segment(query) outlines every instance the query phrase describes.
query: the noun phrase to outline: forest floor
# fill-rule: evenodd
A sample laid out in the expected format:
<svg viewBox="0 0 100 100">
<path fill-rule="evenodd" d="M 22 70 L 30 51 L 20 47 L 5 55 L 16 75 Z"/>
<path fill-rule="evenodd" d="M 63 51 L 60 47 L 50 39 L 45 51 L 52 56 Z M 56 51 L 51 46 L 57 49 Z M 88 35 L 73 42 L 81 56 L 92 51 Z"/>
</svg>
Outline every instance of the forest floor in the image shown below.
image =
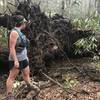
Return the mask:
<svg viewBox="0 0 100 100">
<path fill-rule="evenodd" d="M 56 62 L 51 65 L 48 75 L 50 77 L 54 80 L 62 86 L 60 86 L 58 85 L 47 79 L 46 79 L 42 81 L 38 81 L 38 83 L 43 84 L 40 93 L 34 98 L 30 95 L 33 95 L 32 92 L 28 93 L 28 94 L 23 96 L 26 98 L 22 98 L 22 92 L 19 92 L 22 90 L 17 90 L 17 94 L 18 98 L 15 100 L 100 100 L 100 66 L 100 60 L 98 61 L 94 61 L 89 58 L 81 58 L 83 59 L 78 59 L 70 60 L 70 63 L 67 61 Z M 7 75 L 0 77 L 0 100 L 5 100 L 5 86 Z"/>
</svg>

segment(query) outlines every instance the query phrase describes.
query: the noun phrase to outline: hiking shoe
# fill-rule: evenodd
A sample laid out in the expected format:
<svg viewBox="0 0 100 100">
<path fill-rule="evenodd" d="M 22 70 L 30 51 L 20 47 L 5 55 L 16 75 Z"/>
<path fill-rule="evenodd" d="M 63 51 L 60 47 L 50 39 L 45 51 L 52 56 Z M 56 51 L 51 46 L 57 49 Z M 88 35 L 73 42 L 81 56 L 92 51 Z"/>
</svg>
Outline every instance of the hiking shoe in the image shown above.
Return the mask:
<svg viewBox="0 0 100 100">
<path fill-rule="evenodd" d="M 38 86 L 31 84 L 27 84 L 27 87 L 31 90 L 35 90 L 36 93 L 39 93 L 40 92 L 40 88 Z"/>
<path fill-rule="evenodd" d="M 8 93 L 6 100 L 15 100 L 14 95 L 12 93 Z"/>
</svg>

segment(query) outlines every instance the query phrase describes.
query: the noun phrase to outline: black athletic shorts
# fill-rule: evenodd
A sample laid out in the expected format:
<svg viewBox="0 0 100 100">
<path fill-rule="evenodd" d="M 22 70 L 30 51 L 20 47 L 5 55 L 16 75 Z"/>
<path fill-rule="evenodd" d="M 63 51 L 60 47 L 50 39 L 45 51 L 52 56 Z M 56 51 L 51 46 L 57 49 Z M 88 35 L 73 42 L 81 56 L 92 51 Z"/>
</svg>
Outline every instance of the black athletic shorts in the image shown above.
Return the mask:
<svg viewBox="0 0 100 100">
<path fill-rule="evenodd" d="M 26 58 L 25 60 L 19 61 L 19 70 L 23 70 L 25 68 L 29 65 L 29 62 Z M 14 66 L 14 61 L 9 61 L 9 70 L 11 70 Z"/>
</svg>

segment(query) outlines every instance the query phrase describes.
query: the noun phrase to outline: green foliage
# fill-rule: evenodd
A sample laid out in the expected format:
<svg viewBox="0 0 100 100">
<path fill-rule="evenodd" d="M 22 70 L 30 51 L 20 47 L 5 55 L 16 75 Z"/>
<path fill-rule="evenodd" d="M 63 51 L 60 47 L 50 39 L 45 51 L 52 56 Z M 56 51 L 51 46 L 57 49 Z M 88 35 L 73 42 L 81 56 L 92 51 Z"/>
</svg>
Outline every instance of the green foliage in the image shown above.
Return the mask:
<svg viewBox="0 0 100 100">
<path fill-rule="evenodd" d="M 100 69 L 100 61 L 98 62 L 95 63 L 95 64 L 98 69 Z"/>
<path fill-rule="evenodd" d="M 0 27 L 0 45 L 4 47 L 7 46 L 7 40 L 8 42 L 7 35 L 7 29 L 6 29 L 2 27 Z"/>
<path fill-rule="evenodd" d="M 73 22 L 74 25 L 82 30 L 91 30 L 96 33 L 99 33 L 100 31 L 100 15 L 96 13 L 95 13 L 89 17 L 85 19 L 81 18 L 82 19 L 74 19 Z M 93 34 L 92 36 L 85 38 L 79 39 L 78 41 L 74 43 L 76 48 L 75 50 L 75 54 L 81 54 L 85 52 L 90 52 L 94 54 L 96 53 L 94 51 L 98 52 L 97 54 L 99 55 L 99 51 L 97 51 L 97 44 L 98 42 L 95 36 Z"/>
<path fill-rule="evenodd" d="M 70 73 L 65 73 L 67 74 L 62 75 L 62 79 L 64 80 L 64 87 L 65 89 L 69 89 L 74 87 L 79 83 L 74 74 Z"/>
<path fill-rule="evenodd" d="M 100 15 L 96 13 L 95 13 L 89 17 L 84 19 L 82 18 L 78 19 L 74 19 L 73 22 L 73 23 L 75 26 L 80 28 L 81 29 L 87 29 L 85 30 L 89 29 L 88 30 L 90 29 L 97 32 L 98 31 L 100 31 Z"/>
<path fill-rule="evenodd" d="M 97 51 L 97 39 L 93 36 L 89 36 L 91 37 L 79 39 L 78 41 L 74 43 L 76 48 L 75 50 L 75 54 L 83 54 L 85 52 L 90 52 L 94 54 L 94 51 Z"/>
</svg>

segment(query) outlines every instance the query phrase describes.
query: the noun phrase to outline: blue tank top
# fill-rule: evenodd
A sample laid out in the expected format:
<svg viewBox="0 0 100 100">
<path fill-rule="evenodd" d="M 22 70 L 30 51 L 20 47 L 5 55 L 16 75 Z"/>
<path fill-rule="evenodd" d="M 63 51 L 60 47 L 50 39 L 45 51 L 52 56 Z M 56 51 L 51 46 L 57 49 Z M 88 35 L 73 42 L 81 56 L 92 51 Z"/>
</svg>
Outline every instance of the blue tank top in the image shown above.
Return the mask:
<svg viewBox="0 0 100 100">
<path fill-rule="evenodd" d="M 11 31 L 16 31 L 18 34 L 18 38 L 17 38 L 15 50 L 16 50 L 16 54 L 18 61 L 21 61 L 27 59 L 28 60 L 27 52 L 26 43 L 27 39 L 25 35 L 19 30 L 21 29 L 15 28 Z M 13 61 L 13 59 L 11 55 L 9 53 L 9 60 L 12 61 Z"/>
</svg>

